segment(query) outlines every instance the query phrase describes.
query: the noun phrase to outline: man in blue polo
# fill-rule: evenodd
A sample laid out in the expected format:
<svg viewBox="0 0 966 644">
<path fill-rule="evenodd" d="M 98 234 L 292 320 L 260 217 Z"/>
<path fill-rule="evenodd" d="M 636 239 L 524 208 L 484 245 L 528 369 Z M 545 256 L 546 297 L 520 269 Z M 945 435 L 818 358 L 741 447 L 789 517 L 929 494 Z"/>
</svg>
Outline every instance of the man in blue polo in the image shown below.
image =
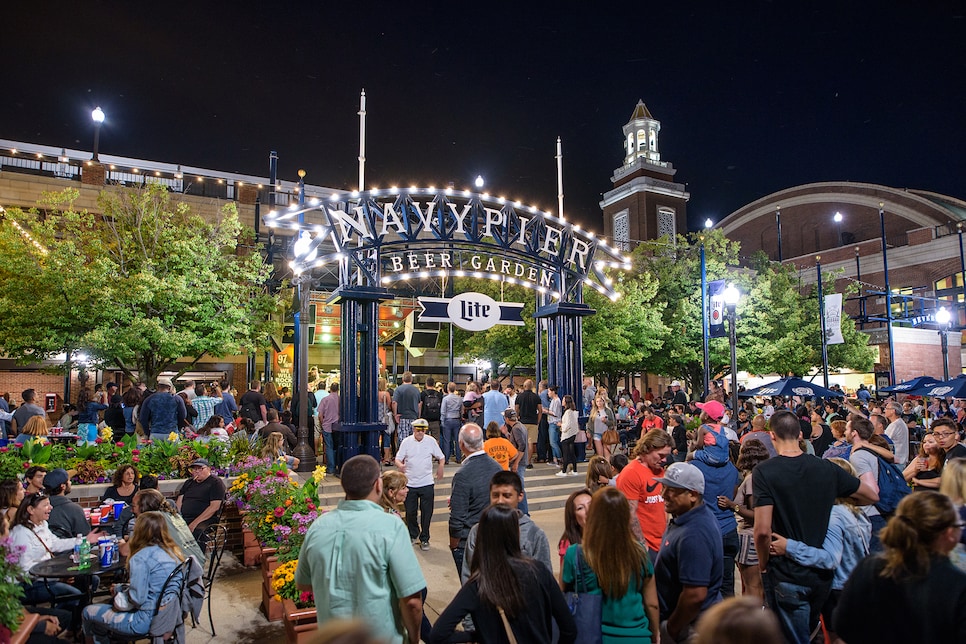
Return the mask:
<svg viewBox="0 0 966 644">
<path fill-rule="evenodd" d="M 667 526 L 655 564 L 655 578 L 659 598 L 662 641 L 686 641 L 701 613 L 720 601 L 723 570 L 723 552 L 721 535 L 716 517 L 704 501 L 705 481 L 700 469 L 688 463 L 673 463 L 657 481 L 662 483 L 665 508 L 672 517 Z"/>
<path fill-rule="evenodd" d="M 340 481 L 346 496 L 336 509 L 322 515 L 310 526 L 301 549 L 295 579 L 300 590 L 313 592 L 320 625 L 331 619 L 360 618 L 373 630 L 375 638 L 394 644 L 419 642 L 423 606 L 421 596 L 426 583 L 411 545 L 406 525 L 392 514 L 385 513 L 378 503 L 383 490 L 379 464 L 369 455 L 359 455 L 348 459 L 342 467 Z"/>
</svg>

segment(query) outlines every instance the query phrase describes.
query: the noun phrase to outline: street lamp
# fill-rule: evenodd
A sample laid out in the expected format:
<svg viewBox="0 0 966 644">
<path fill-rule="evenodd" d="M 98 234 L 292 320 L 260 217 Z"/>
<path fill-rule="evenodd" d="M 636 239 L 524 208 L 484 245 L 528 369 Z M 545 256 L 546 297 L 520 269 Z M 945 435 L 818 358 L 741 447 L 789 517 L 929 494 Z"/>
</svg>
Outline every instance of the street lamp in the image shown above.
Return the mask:
<svg viewBox="0 0 966 644">
<path fill-rule="evenodd" d="M 949 380 L 948 359 L 948 332 L 951 319 L 951 313 L 944 307 L 940 307 L 935 314 L 936 321 L 940 327 L 940 333 L 943 363 L 943 368 L 944 380 Z"/>
<path fill-rule="evenodd" d="M 311 268 L 307 266 L 317 258 L 318 252 L 309 233 L 302 231 L 293 245 L 293 261 L 291 266 L 295 275 L 293 281 L 297 287 L 299 305 L 295 314 L 295 343 L 297 366 L 295 390 L 298 402 L 298 443 L 292 455 L 300 460 L 298 471 L 303 472 L 313 471 L 317 463 L 316 455 L 309 439 L 310 429 L 308 423 L 308 351 L 310 295 L 312 279 Z"/>
<path fill-rule="evenodd" d="M 480 189 L 484 187 L 485 181 L 484 183 L 484 178 L 480 175 L 479 174 L 476 178 L 474 183 L 476 188 Z"/>
<path fill-rule="evenodd" d="M 731 367 L 731 404 L 732 408 L 730 417 L 732 426 L 737 430 L 737 413 L 738 409 L 737 374 L 736 347 L 737 340 L 736 331 L 736 307 L 741 295 L 739 290 L 735 287 L 733 283 L 729 283 L 723 293 L 723 297 L 727 312 L 727 316 L 729 321 L 729 336 Z"/>
<path fill-rule="evenodd" d="M 833 218 L 834 223 L 835 221 L 838 239 L 837 245 L 842 246 L 843 242 L 841 230 L 841 224 L 843 220 L 843 215 L 839 212 L 835 212 Z"/>
<path fill-rule="evenodd" d="M 709 344 L 709 327 L 707 281 L 705 245 L 705 234 L 699 235 L 700 243 L 701 292 L 702 302 L 702 325 L 703 347 L 703 377 L 704 395 L 708 394 L 710 376 L 709 371 L 710 367 Z M 704 226 L 706 232 L 713 227 L 714 222 L 709 218 L 706 218 Z"/>
<path fill-rule="evenodd" d="M 91 117 L 94 124 L 94 139 L 92 161 L 99 162 L 98 154 L 99 134 L 100 128 L 105 118 L 105 114 L 98 105 L 91 113 Z"/>
</svg>

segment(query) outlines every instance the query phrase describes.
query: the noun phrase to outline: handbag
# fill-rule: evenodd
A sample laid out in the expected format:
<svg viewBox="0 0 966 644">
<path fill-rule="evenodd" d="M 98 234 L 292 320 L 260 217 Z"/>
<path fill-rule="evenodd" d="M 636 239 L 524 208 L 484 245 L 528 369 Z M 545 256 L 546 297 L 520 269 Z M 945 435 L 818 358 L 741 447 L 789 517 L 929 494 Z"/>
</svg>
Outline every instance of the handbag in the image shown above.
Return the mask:
<svg viewBox="0 0 966 644">
<path fill-rule="evenodd" d="M 586 592 L 586 586 L 584 582 L 584 560 L 582 554 L 582 548 L 579 544 L 576 549 L 575 591 L 566 594 L 566 601 L 576 624 L 577 634 L 574 644 L 602 644 L 602 594 L 593 594 Z"/>
<path fill-rule="evenodd" d="M 580 428 L 577 433 L 575 439 L 575 443 L 588 443 L 588 437 L 586 431 Z"/>
<path fill-rule="evenodd" d="M 613 429 L 607 429 L 603 434 L 601 440 L 603 445 L 616 445 L 620 440 L 619 434 L 617 430 Z"/>
</svg>

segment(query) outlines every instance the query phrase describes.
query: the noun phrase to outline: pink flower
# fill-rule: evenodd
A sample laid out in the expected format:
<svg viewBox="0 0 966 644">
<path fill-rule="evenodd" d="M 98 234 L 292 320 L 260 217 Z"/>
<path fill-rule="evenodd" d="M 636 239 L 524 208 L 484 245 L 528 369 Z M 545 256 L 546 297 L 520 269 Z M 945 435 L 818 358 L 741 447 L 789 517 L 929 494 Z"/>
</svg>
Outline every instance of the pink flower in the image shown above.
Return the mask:
<svg viewBox="0 0 966 644">
<path fill-rule="evenodd" d="M 311 510 L 315 510 L 316 508 L 316 507 L 313 503 L 309 502 L 307 505 L 308 509 Z"/>
<path fill-rule="evenodd" d="M 102 438 L 98 437 L 95 441 L 96 444 L 100 444 L 104 442 Z"/>
<path fill-rule="evenodd" d="M 274 511 L 274 515 L 278 518 L 281 518 L 285 513 L 285 509 L 281 507 L 276 507 Z"/>
<path fill-rule="evenodd" d="M 133 456 L 132 459 L 132 461 L 136 463 L 140 460 L 138 456 Z"/>
<path fill-rule="evenodd" d="M 0 453 L 5 453 L 9 451 L 9 448 L 5 446 L 4 447 L 0 447 Z"/>
<path fill-rule="evenodd" d="M 24 462 L 23 464 L 23 468 L 26 469 L 27 469 L 32 466 L 31 465 L 30 462 Z"/>
<path fill-rule="evenodd" d="M 121 441 L 117 443 L 118 448 L 119 447 L 123 447 L 125 445 L 123 441 Z"/>
<path fill-rule="evenodd" d="M 132 455 L 136 455 L 140 454 L 140 450 L 136 449 L 134 449 L 131 451 Z"/>
</svg>

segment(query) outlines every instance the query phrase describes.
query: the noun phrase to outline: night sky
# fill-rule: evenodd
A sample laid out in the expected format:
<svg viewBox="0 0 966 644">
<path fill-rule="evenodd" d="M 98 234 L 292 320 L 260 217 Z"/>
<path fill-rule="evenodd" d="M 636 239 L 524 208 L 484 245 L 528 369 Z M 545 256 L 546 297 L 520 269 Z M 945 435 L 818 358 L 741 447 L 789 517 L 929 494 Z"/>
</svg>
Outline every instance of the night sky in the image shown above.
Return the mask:
<svg viewBox="0 0 966 644">
<path fill-rule="evenodd" d="M 107 115 L 100 139 L 100 152 L 266 176 L 270 150 L 279 151 L 281 179 L 295 180 L 303 167 L 311 184 L 354 189 L 357 178 L 359 90 L 365 88 L 368 100 L 367 186 L 470 184 L 478 173 L 486 177 L 488 191 L 556 210 L 555 139 L 563 137 L 566 215 L 601 230 L 599 202 L 623 156 L 621 128 L 641 98 L 662 125 L 660 149 L 690 191 L 689 222 L 693 229 L 708 216 L 716 221 L 754 199 L 783 188 L 812 181 L 851 180 L 931 190 L 966 199 L 966 6 L 960 2 L 525 2 L 175 2 L 74 2 L 7 2 L 0 13 L 1 138 L 88 150 L 92 144 L 91 108 L 99 104 Z"/>
</svg>

